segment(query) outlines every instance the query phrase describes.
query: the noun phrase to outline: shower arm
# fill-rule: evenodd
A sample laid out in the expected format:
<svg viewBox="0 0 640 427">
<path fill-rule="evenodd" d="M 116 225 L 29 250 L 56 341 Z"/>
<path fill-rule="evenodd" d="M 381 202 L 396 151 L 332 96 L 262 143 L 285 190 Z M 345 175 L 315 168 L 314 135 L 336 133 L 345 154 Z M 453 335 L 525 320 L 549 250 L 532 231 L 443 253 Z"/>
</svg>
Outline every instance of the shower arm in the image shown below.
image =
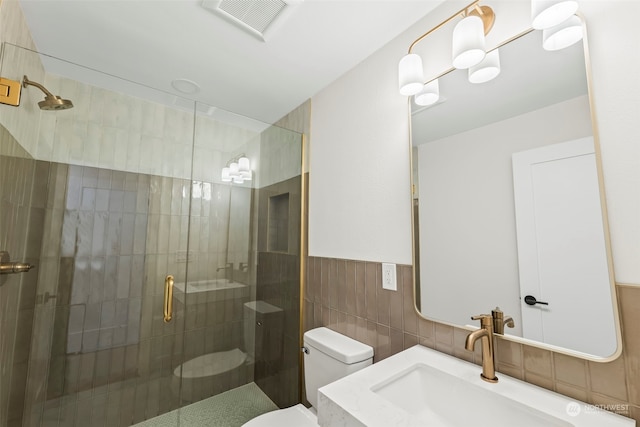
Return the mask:
<svg viewBox="0 0 640 427">
<path fill-rule="evenodd" d="M 36 82 L 32 81 L 31 82 L 25 74 L 23 77 L 23 87 L 26 88 L 28 84 L 36 87 L 42 91 L 47 97 L 51 97 L 55 98 L 55 96 L 50 92 L 42 85 Z"/>
</svg>

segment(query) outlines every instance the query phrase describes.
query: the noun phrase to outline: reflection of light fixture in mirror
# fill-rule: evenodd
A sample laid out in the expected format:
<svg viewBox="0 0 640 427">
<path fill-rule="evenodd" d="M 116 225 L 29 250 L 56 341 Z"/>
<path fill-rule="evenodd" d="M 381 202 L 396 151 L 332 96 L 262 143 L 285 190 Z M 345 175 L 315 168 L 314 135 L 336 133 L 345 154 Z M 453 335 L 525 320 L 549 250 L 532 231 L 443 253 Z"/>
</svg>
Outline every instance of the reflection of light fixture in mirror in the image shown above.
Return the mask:
<svg viewBox="0 0 640 427">
<path fill-rule="evenodd" d="M 455 27 L 453 32 L 452 53 L 453 58 L 452 61 L 454 67 L 458 69 L 467 69 L 481 62 L 485 55 L 485 44 L 484 29 L 482 20 L 479 16 L 473 15 L 469 15 L 459 22 Z"/>
<path fill-rule="evenodd" d="M 230 174 L 230 169 L 229 167 L 225 167 L 222 169 L 221 180 L 224 182 L 231 182 L 232 180 L 232 178 Z"/>
<path fill-rule="evenodd" d="M 457 68 L 468 68 L 480 62 L 485 57 L 485 43 L 484 36 L 489 33 L 495 20 L 495 14 L 489 6 L 479 6 L 480 0 L 475 0 L 468 5 L 416 39 L 410 46 L 407 54 L 399 61 L 399 93 L 405 96 L 417 95 L 424 88 L 424 79 L 422 61 L 419 55 L 412 53 L 414 46 L 430 34 L 460 16 L 464 17 L 455 27 L 453 33 L 453 65 Z"/>
<path fill-rule="evenodd" d="M 221 175 L 221 181 L 226 182 L 232 182 L 238 184 L 242 184 L 243 182 L 252 180 L 252 172 L 250 166 L 250 160 L 243 154 L 230 160 L 222 170 Z"/>
<path fill-rule="evenodd" d="M 583 37 L 582 23 L 579 17 L 574 15 L 567 20 L 566 20 L 560 24 L 548 29 L 543 30 L 543 48 L 548 51 L 560 50 L 570 46 L 580 41 Z"/>
<path fill-rule="evenodd" d="M 535 29 L 545 29 L 553 27 L 563 22 L 575 14 L 578 9 L 578 2 L 575 0 L 532 0 L 531 7 L 532 27 Z"/>
<path fill-rule="evenodd" d="M 468 78 L 471 83 L 484 83 L 493 79 L 499 75 L 500 71 L 500 64 L 499 51 L 497 48 L 486 54 L 485 58 L 478 64 L 470 68 L 468 72 Z"/>
<path fill-rule="evenodd" d="M 422 60 L 419 55 L 410 53 L 403 57 L 399 63 L 399 82 L 400 92 L 402 95 L 409 96 L 416 94 L 422 89 L 424 80 Z"/>
<path fill-rule="evenodd" d="M 244 182 L 241 175 L 239 171 L 239 166 L 237 162 L 232 162 L 229 166 L 230 171 L 229 174 L 232 178 L 232 182 L 240 184 Z"/>
<path fill-rule="evenodd" d="M 423 106 L 427 106 L 431 105 L 435 103 L 439 100 L 440 96 L 439 91 L 439 81 L 440 80 L 436 79 L 424 85 L 422 90 L 417 94 L 415 95 L 414 102 L 418 105 Z"/>
<path fill-rule="evenodd" d="M 244 181 L 250 181 L 252 178 L 252 172 L 250 168 L 250 161 L 247 157 L 243 156 L 238 159 L 239 171 Z"/>
</svg>

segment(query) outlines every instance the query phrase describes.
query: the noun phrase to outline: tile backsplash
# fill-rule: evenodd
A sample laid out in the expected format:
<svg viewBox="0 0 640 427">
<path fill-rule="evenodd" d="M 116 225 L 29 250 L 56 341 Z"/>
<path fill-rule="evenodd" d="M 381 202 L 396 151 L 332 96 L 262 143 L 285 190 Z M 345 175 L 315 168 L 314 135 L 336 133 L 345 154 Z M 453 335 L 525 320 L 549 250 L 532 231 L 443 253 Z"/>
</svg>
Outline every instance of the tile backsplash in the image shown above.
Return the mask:
<svg viewBox="0 0 640 427">
<path fill-rule="evenodd" d="M 304 298 L 304 331 L 321 326 L 325 326 L 372 346 L 374 350 L 374 363 L 417 343 L 477 364 L 481 364 L 481 355 L 478 347 L 473 354 L 463 348 L 467 330 L 424 319 L 415 312 L 412 265 L 397 265 L 398 292 L 382 289 L 381 263 L 319 257 L 307 257 L 307 277 Z M 498 338 L 496 344 L 496 365 L 499 372 L 640 421 L 640 335 L 637 328 L 640 323 L 640 286 L 617 285 L 623 333 L 623 354 L 615 360 L 607 363 L 594 362 Z"/>
</svg>

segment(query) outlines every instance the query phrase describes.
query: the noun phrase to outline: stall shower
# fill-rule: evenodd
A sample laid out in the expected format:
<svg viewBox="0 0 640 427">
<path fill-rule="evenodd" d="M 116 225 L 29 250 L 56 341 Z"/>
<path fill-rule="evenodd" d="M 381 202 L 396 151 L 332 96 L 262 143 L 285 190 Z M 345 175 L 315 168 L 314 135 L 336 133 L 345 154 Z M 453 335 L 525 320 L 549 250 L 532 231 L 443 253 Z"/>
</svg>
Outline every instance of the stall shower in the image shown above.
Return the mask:
<svg viewBox="0 0 640 427">
<path fill-rule="evenodd" d="M 40 111 L 31 93 L 23 92 L 20 107 L 0 106 L 0 250 L 10 253 L 11 261 L 35 265 L 29 272 L 0 275 L 0 426 L 129 426 L 168 413 L 176 414 L 172 425 L 186 424 L 181 408 L 236 389 L 248 396 L 259 394 L 275 408 L 299 403 L 300 246 L 303 193 L 301 186 L 301 134 L 245 118 L 211 115 L 212 108 L 186 100 L 171 103 L 147 100 L 43 73 L 37 79 L 72 101 L 53 111 Z M 4 45 L 1 76 L 13 79 L 26 73 L 38 75 L 39 54 L 11 45 Z M 228 160 L 243 155 L 250 161 L 252 180 L 241 183 L 224 181 L 221 172 Z M 173 275 L 172 320 L 165 321 L 165 279 Z M 167 94 L 153 90 L 156 101 L 169 98 Z M 258 414 L 247 410 L 244 422 Z M 246 409 L 259 406 L 245 401 Z"/>
</svg>

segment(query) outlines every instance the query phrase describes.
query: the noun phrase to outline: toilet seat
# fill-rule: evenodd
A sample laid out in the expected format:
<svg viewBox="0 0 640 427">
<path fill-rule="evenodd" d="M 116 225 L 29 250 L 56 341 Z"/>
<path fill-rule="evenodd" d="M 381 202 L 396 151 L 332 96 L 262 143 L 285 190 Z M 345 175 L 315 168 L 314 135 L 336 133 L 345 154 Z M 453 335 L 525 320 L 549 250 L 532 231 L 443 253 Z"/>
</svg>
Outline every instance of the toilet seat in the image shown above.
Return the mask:
<svg viewBox="0 0 640 427">
<path fill-rule="evenodd" d="M 318 427 L 317 420 L 317 416 L 310 410 L 300 403 L 291 407 L 266 413 L 255 418 L 242 425 L 242 427 L 281 427 L 285 426 L 308 427 Z"/>
</svg>

